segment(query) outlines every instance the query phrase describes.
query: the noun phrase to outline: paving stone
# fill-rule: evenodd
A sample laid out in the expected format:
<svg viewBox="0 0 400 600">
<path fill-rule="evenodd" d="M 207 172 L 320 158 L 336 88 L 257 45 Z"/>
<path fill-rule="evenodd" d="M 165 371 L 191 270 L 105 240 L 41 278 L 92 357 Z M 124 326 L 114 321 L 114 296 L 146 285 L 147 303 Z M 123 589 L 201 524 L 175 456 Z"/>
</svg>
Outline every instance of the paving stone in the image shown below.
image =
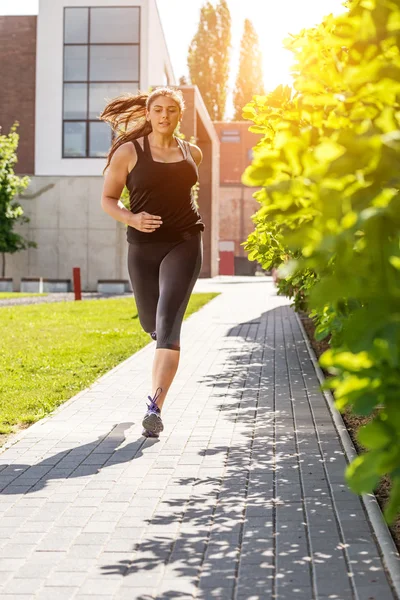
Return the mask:
<svg viewBox="0 0 400 600">
<path fill-rule="evenodd" d="M 31 554 L 27 560 L 28 564 L 55 565 L 59 563 L 67 555 L 66 551 L 40 551 L 36 548 L 34 552 Z"/>
<path fill-rule="evenodd" d="M 80 589 L 76 587 L 54 587 L 46 586 L 39 591 L 35 596 L 35 600 L 70 600 L 74 598 L 74 594 Z"/>
<path fill-rule="evenodd" d="M 115 600 L 151 600 L 157 598 L 155 590 L 153 592 L 151 587 L 145 587 L 139 588 L 123 588 L 119 589 L 114 597 Z M 82 596 L 80 595 L 75 597 L 78 600 L 93 600 L 93 596 Z M 163 597 L 168 597 L 164 595 Z"/>
<path fill-rule="evenodd" d="M 54 572 L 79 573 L 88 573 L 91 568 L 98 563 L 96 558 L 69 558 L 69 555 L 68 555 L 60 561 L 54 569 Z"/>
<path fill-rule="evenodd" d="M 164 598 L 178 598 L 186 595 L 189 597 L 193 597 L 197 590 L 197 586 L 195 582 L 184 578 L 176 579 L 175 578 L 170 580 L 168 579 L 163 579 L 161 584 L 157 587 L 157 598 L 161 597 Z"/>
<path fill-rule="evenodd" d="M 45 580 L 48 576 L 54 567 L 54 564 L 47 564 L 49 563 L 40 564 L 35 560 L 28 559 L 15 573 L 15 579 L 34 579 L 39 578 Z"/>
<path fill-rule="evenodd" d="M 221 588 L 213 589 L 205 588 L 207 589 L 199 589 L 196 595 L 196 599 L 207 600 L 211 600 L 215 599 L 220 600 L 232 600 L 232 593 L 231 589 L 225 591 Z M 246 599 L 249 600 L 249 598 Z"/>
<path fill-rule="evenodd" d="M 70 587 L 72 586 L 78 588 L 83 585 L 87 578 L 87 573 L 79 571 L 74 572 L 60 571 L 54 571 L 47 579 L 45 583 L 45 587 Z"/>
<path fill-rule="evenodd" d="M 25 564 L 25 559 L 21 558 L 0 558 L 0 571 L 1 573 L 6 572 L 17 572 L 20 567 Z"/>
<path fill-rule="evenodd" d="M 109 598 L 117 591 L 121 584 L 123 577 L 121 576 L 115 579 L 108 578 L 101 576 L 95 579 L 90 579 L 86 581 L 80 587 L 80 593 L 84 594 L 88 594 L 97 597 L 101 597 L 101 596 Z"/>
<path fill-rule="evenodd" d="M 27 595 L 21 594 L 14 594 L 2 593 L 2 600 L 28 600 L 26 599 L 30 596 Z"/>
<path fill-rule="evenodd" d="M 68 550 L 68 556 L 71 558 L 95 558 L 101 553 L 101 549 L 97 544 L 89 545 L 85 545 L 72 545 Z"/>
<path fill-rule="evenodd" d="M 104 544 L 110 536 L 109 532 L 86 533 L 82 533 L 76 537 L 74 543 L 77 545 L 82 545 L 87 546 L 92 545 L 96 545 L 96 546 Z"/>
<path fill-rule="evenodd" d="M 44 583 L 45 579 L 29 578 L 17 578 L 13 577 L 6 585 L 7 593 L 16 594 L 34 594 L 41 588 Z"/>
<path fill-rule="evenodd" d="M 23 524 L 23 529 L 19 530 L 19 533 L 23 532 L 30 533 L 40 533 L 44 534 L 50 531 L 53 527 L 53 523 L 49 520 L 50 521 L 25 521 Z"/>
<path fill-rule="evenodd" d="M 25 558 L 29 556 L 35 549 L 37 547 L 33 544 L 14 544 L 10 543 L 0 548 L 0 560 L 4 559 L 13 558 Z"/>
</svg>

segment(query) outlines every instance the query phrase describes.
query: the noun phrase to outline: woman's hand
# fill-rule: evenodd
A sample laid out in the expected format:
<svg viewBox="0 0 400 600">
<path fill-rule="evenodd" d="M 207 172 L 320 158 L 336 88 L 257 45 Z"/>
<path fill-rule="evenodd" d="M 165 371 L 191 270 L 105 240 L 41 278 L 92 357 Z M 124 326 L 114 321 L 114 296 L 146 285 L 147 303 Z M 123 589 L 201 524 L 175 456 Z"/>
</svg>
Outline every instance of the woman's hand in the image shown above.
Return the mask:
<svg viewBox="0 0 400 600">
<path fill-rule="evenodd" d="M 140 231 L 150 233 L 154 231 L 160 227 L 162 223 L 161 217 L 156 215 L 152 215 L 144 211 L 138 213 L 132 213 L 128 225 Z"/>
</svg>

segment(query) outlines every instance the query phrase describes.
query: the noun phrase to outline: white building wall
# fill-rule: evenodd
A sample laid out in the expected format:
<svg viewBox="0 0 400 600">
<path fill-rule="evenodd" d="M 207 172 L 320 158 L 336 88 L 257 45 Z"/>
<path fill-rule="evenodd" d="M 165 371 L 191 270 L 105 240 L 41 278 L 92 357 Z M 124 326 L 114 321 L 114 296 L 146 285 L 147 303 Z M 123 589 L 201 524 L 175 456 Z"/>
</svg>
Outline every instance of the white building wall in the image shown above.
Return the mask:
<svg viewBox="0 0 400 600">
<path fill-rule="evenodd" d="M 148 0 L 149 14 L 149 41 L 148 64 L 147 72 L 149 77 L 148 85 L 153 87 L 158 86 L 165 85 L 169 82 L 170 85 L 175 85 L 176 81 L 166 43 L 165 37 L 160 18 L 156 0 Z"/>
<path fill-rule="evenodd" d="M 171 83 L 175 83 L 155 0 L 40 0 L 37 30 L 36 85 L 36 125 L 35 148 L 35 175 L 46 176 L 101 176 L 106 163 L 105 159 L 95 158 L 62 158 L 63 50 L 63 23 L 64 7 L 141 6 L 140 45 L 140 89 L 147 90 L 149 85 L 163 83 L 164 65 L 168 70 L 172 79 Z"/>
<path fill-rule="evenodd" d="M 30 222 L 19 226 L 16 230 L 28 239 L 36 242 L 38 246 L 7 256 L 6 267 L 6 276 L 14 278 L 14 290 L 19 290 L 21 276 L 60 279 L 72 279 L 73 267 L 80 267 L 81 271 L 82 289 L 86 291 L 97 291 L 97 279 L 129 279 L 127 267 L 127 255 L 126 226 L 114 220 L 100 208 L 102 178 L 96 177 L 32 177 L 30 186 L 19 199 L 26 215 L 30 218 Z"/>
</svg>

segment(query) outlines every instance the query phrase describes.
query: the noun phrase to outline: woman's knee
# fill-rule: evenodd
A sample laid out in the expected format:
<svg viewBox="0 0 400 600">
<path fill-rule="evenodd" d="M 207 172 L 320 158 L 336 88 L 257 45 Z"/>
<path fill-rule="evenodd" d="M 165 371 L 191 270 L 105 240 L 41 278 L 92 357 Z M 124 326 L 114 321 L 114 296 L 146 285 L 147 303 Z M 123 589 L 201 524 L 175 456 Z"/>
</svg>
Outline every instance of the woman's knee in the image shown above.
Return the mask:
<svg viewBox="0 0 400 600">
<path fill-rule="evenodd" d="M 166 342 L 160 341 L 162 340 L 157 340 L 156 350 L 157 349 L 167 349 L 176 351 L 180 351 L 180 343 Z"/>
<path fill-rule="evenodd" d="M 180 324 L 176 321 L 179 317 L 176 312 L 172 313 L 157 314 L 157 328 L 156 332 L 157 340 L 157 348 L 163 348 L 179 350 L 180 348 Z"/>
<path fill-rule="evenodd" d="M 156 331 L 156 310 L 148 310 L 147 307 L 139 307 L 137 301 L 136 303 L 138 314 L 139 321 L 142 328 L 146 333 L 151 334 Z"/>
</svg>

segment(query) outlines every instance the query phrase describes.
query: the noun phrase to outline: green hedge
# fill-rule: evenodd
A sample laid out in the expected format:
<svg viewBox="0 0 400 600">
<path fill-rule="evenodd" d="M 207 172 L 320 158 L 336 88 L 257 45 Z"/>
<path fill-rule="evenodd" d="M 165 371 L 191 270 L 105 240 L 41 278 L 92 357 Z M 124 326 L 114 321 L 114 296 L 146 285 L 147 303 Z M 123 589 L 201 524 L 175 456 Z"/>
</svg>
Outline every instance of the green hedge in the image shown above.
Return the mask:
<svg viewBox="0 0 400 600">
<path fill-rule="evenodd" d="M 393 522 L 400 507 L 400 97 L 400 1 L 357 0 L 348 4 L 348 11 L 337 17 L 329 16 L 318 26 L 285 40 L 285 46 L 294 53 L 294 91 L 283 85 L 267 96 L 254 96 L 243 112 L 243 117 L 254 121 L 249 130 L 265 134 L 254 150 L 254 160 L 242 177 L 246 185 L 261 187 L 254 195 L 262 206 L 253 217 L 255 228 L 244 244 L 251 260 L 257 260 L 264 268 L 279 267 L 279 290 L 293 298 L 295 308 L 307 310 L 315 321 L 319 339 L 331 334 L 330 347 L 319 361 L 331 374 L 325 385 L 333 389 L 337 408 L 342 411 L 347 406 L 356 414 L 373 416 L 370 423 L 359 430 L 358 438 L 368 451 L 358 456 L 346 470 L 346 481 L 355 493 L 372 492 L 384 474 L 388 474 L 392 483 L 390 499 L 383 512 L 388 523 Z"/>
</svg>

